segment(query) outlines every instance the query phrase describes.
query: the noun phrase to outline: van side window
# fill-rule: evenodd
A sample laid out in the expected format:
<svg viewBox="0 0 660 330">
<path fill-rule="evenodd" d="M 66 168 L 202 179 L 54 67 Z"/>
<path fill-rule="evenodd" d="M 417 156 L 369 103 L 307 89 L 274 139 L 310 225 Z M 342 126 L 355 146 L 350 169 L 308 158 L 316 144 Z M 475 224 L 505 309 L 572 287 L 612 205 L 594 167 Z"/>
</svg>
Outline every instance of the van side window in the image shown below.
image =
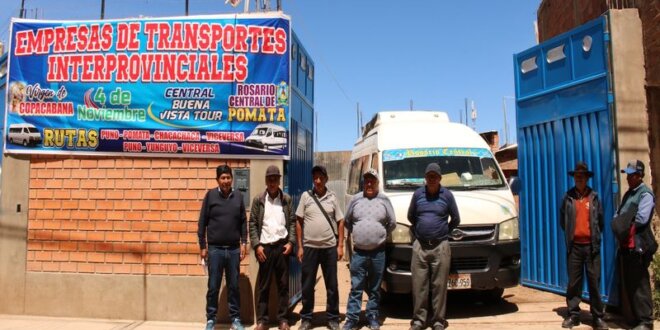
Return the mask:
<svg viewBox="0 0 660 330">
<path fill-rule="evenodd" d="M 371 161 L 371 165 L 370 167 L 374 169 L 378 170 L 378 166 L 379 160 L 378 153 L 374 153 L 373 152 Z"/>
<path fill-rule="evenodd" d="M 348 195 L 353 195 L 359 192 L 359 180 L 361 175 L 361 171 L 360 167 L 361 163 L 359 159 L 354 159 L 351 163 L 349 173 L 349 177 L 347 191 Z"/>
<path fill-rule="evenodd" d="M 362 174 L 368 170 L 369 165 L 369 161 L 370 155 L 365 155 L 360 158 L 360 167 L 361 167 L 358 180 L 359 180 L 358 191 L 362 191 L 364 186 L 364 184 Z"/>
</svg>

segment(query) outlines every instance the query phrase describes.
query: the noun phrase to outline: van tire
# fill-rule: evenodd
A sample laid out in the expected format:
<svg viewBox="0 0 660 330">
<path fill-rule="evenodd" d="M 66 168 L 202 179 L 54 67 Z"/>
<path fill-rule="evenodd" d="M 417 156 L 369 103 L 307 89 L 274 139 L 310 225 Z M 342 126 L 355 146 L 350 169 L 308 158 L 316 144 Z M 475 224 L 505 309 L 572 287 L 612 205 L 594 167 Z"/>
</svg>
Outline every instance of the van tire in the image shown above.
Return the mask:
<svg viewBox="0 0 660 330">
<path fill-rule="evenodd" d="M 13 138 L 9 138 L 9 141 L 12 145 L 14 142 Z"/>
<path fill-rule="evenodd" d="M 23 144 L 21 144 L 25 147 L 29 146 L 28 145 L 28 141 L 27 140 L 23 140 Z"/>
</svg>

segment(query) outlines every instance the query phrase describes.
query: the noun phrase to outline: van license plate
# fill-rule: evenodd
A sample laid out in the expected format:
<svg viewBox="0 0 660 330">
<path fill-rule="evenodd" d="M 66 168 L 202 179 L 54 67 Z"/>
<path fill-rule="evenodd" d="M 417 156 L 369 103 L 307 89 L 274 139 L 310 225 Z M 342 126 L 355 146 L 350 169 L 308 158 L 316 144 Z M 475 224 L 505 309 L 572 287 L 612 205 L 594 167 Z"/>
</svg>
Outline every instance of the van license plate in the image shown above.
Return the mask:
<svg viewBox="0 0 660 330">
<path fill-rule="evenodd" d="M 458 289 L 470 289 L 471 287 L 471 274 L 449 274 L 447 289 L 451 290 Z"/>
</svg>

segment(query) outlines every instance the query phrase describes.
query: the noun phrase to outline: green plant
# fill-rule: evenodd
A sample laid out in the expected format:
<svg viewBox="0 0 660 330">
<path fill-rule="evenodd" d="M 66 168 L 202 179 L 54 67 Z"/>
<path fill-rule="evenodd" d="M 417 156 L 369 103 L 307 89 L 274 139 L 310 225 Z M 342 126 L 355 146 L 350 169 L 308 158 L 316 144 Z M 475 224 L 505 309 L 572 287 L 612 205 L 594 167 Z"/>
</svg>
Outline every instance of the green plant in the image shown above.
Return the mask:
<svg viewBox="0 0 660 330">
<path fill-rule="evenodd" d="M 653 303 L 654 315 L 656 319 L 660 318 L 660 253 L 656 253 L 652 262 L 651 263 L 652 278 L 651 279 L 653 291 Z"/>
</svg>

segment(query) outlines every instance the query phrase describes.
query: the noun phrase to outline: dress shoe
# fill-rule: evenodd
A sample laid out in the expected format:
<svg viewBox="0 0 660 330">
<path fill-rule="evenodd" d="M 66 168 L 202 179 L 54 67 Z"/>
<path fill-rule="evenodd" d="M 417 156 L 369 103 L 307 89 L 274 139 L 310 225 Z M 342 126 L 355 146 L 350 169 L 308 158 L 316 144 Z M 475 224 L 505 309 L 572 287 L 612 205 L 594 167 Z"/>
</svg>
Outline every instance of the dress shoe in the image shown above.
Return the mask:
<svg viewBox="0 0 660 330">
<path fill-rule="evenodd" d="M 328 328 L 331 330 L 340 330 L 339 323 L 338 321 L 329 321 L 328 324 Z"/>
<path fill-rule="evenodd" d="M 281 330 L 288 330 L 290 329 L 288 321 L 284 320 L 280 322 L 278 329 Z"/>
<path fill-rule="evenodd" d="M 567 317 L 562 323 L 562 328 L 569 328 L 569 329 L 575 326 L 578 326 L 580 323 L 579 317 L 571 316 L 569 317 Z"/>
<path fill-rule="evenodd" d="M 312 329 L 312 325 L 310 320 L 302 320 L 300 326 L 299 325 L 299 330 L 310 330 Z"/>
<path fill-rule="evenodd" d="M 601 318 L 597 317 L 594 317 L 592 323 L 592 327 L 597 330 L 608 330 L 609 328 L 608 324 Z"/>
<path fill-rule="evenodd" d="M 260 321 L 260 323 L 259 321 L 254 329 L 255 330 L 267 330 L 268 328 L 265 323 L 265 322 Z"/>
<path fill-rule="evenodd" d="M 653 328 L 653 327 L 646 324 L 639 323 L 636 327 L 635 327 L 631 330 L 652 330 Z"/>
</svg>

